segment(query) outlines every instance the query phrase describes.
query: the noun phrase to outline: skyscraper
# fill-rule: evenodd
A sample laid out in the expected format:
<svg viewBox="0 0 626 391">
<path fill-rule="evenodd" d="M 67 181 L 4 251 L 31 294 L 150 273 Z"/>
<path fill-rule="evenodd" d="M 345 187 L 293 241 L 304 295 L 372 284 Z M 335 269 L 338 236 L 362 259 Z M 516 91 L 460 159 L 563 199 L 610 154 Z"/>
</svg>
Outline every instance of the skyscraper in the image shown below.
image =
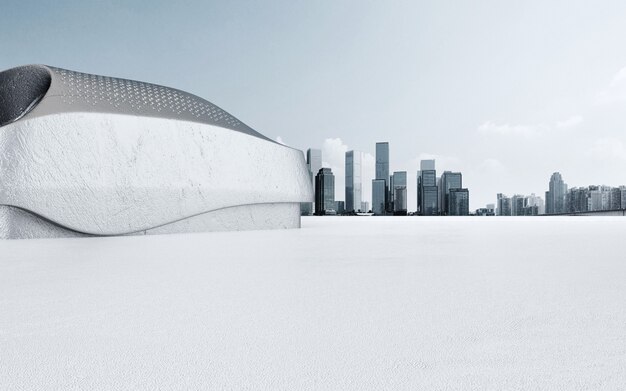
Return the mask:
<svg viewBox="0 0 626 391">
<path fill-rule="evenodd" d="M 468 189 L 458 188 L 454 188 L 449 190 L 448 194 L 449 198 L 449 215 L 454 216 L 465 216 L 469 215 L 469 193 Z"/>
<path fill-rule="evenodd" d="M 362 200 L 362 153 L 358 151 L 347 151 L 345 157 L 345 206 L 347 212 L 352 212 L 360 209 Z"/>
<path fill-rule="evenodd" d="M 450 214 L 449 211 L 449 193 L 451 189 L 462 189 L 462 174 L 459 172 L 444 171 L 441 177 L 440 184 L 439 195 L 440 193 L 439 202 L 440 207 L 441 211 L 441 214 L 446 215 Z"/>
<path fill-rule="evenodd" d="M 372 201 L 373 199 L 372 208 L 372 212 L 377 215 L 384 215 L 386 211 L 386 204 L 385 200 L 387 191 L 386 182 L 384 179 L 373 179 L 372 182 Z"/>
<path fill-rule="evenodd" d="M 372 210 L 379 207 L 374 205 L 384 204 L 383 212 L 389 210 L 389 202 L 390 196 L 389 192 L 390 188 L 389 177 L 389 142 L 378 142 L 376 145 L 376 155 L 375 180 L 383 180 L 385 189 L 384 193 L 377 192 L 376 195 L 372 186 Z M 377 214 L 385 214 L 383 213 L 373 212 Z M 383 198 L 380 197 L 382 193 Z"/>
<path fill-rule="evenodd" d="M 438 200 L 439 196 L 438 192 L 437 181 L 435 166 L 435 160 L 422 160 L 420 166 L 420 170 L 418 174 L 418 212 L 422 215 L 437 215 L 439 212 L 439 205 Z"/>
<path fill-rule="evenodd" d="M 321 168 L 316 176 L 315 187 L 316 200 L 315 205 L 315 215 L 325 215 L 327 210 L 335 210 L 336 206 L 334 197 L 335 191 L 334 175 L 330 168 Z"/>
<path fill-rule="evenodd" d="M 322 153 L 320 149 L 315 149 L 309 148 L 306 154 L 307 166 L 313 187 L 315 192 L 315 184 L 316 176 L 321 168 L 322 164 Z M 309 215 L 315 211 L 316 211 L 315 205 L 315 201 L 312 203 L 301 203 L 301 215 Z M 317 196 L 315 194 L 314 200 L 317 200 Z"/>
<path fill-rule="evenodd" d="M 565 196 L 567 192 L 567 186 L 562 179 L 561 175 L 558 171 L 552 174 L 549 184 L 549 189 L 546 193 L 546 213 L 549 214 L 565 213 Z"/>
<path fill-rule="evenodd" d="M 393 173 L 393 203 L 394 209 L 393 211 L 394 215 L 406 215 L 407 211 L 407 171 L 397 171 Z"/>
</svg>

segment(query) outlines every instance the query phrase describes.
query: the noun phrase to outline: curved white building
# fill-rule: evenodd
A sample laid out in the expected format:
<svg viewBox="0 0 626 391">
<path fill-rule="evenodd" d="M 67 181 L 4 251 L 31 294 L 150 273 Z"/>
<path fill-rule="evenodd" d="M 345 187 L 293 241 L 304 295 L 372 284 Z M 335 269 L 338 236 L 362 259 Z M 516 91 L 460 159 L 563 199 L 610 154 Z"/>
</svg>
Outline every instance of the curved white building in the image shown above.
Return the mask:
<svg viewBox="0 0 626 391">
<path fill-rule="evenodd" d="M 191 94 L 162 86 L 134 81 L 86 74 L 40 65 L 14 68 L 0 73 L 0 238 L 15 238 L 134 234 L 300 227 L 300 202 L 312 202 L 312 187 L 302 152 L 277 143 L 260 134 L 215 105 Z"/>
</svg>

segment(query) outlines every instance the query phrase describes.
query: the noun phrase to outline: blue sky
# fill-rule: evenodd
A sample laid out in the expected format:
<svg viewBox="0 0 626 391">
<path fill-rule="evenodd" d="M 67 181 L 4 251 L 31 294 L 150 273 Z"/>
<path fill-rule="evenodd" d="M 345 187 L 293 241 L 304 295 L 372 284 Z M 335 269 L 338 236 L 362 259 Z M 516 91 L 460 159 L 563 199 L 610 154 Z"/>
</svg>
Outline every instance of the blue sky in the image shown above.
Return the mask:
<svg viewBox="0 0 626 391">
<path fill-rule="evenodd" d="M 544 194 L 551 173 L 559 170 L 570 186 L 594 184 L 626 185 L 626 115 L 626 49 L 626 3 L 618 1 L 425 1 L 281 1 L 175 2 L 155 1 L 109 1 L 3 2 L 0 14 L 0 69 L 31 63 L 42 63 L 80 71 L 147 81 L 187 90 L 215 103 L 261 132 L 297 148 L 320 147 L 325 151 L 324 161 L 338 174 L 338 185 L 343 184 L 342 152 L 349 148 L 366 152 L 365 179 L 373 177 L 372 158 L 375 141 L 390 141 L 392 170 L 409 170 L 409 209 L 414 208 L 415 174 L 420 158 L 436 157 L 438 169 L 462 170 L 473 208 L 495 201 L 496 192 Z"/>
</svg>

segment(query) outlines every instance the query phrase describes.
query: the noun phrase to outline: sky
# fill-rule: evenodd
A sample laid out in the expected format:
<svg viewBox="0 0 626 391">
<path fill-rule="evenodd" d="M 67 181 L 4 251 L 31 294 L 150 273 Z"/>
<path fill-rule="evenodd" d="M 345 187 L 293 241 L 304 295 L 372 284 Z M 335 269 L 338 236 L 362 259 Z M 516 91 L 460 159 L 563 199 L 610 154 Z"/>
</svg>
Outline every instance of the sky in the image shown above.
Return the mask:
<svg viewBox="0 0 626 391">
<path fill-rule="evenodd" d="M 364 201 L 370 201 L 376 141 L 390 142 L 390 171 L 408 171 L 408 208 L 416 208 L 416 174 L 421 158 L 435 158 L 438 170 L 462 171 L 464 187 L 469 188 L 471 209 L 495 202 L 496 193 L 545 195 L 551 173 L 559 170 L 570 187 L 594 184 L 626 185 L 626 35 L 626 2 L 618 1 L 397 1 L 186 1 L 69 1 L 41 2 L 4 0 L 0 14 L 0 70 L 36 62 L 84 72 L 145 81 L 183 89 L 213 102 L 268 137 L 298 149 L 322 148 L 324 164 L 336 173 L 336 199 L 344 199 L 344 152 L 352 149 L 364 152 Z"/>
</svg>

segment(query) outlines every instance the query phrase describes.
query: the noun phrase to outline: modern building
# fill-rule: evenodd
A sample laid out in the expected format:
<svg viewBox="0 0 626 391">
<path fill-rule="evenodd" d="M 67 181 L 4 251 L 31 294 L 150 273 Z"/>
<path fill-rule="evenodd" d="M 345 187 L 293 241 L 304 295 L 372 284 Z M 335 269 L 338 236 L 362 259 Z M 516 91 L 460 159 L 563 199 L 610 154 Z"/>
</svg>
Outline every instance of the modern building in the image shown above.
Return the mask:
<svg viewBox="0 0 626 391">
<path fill-rule="evenodd" d="M 407 215 L 407 171 L 397 171 L 393 173 L 393 185 L 392 183 L 393 191 L 393 215 Z"/>
<path fill-rule="evenodd" d="M 449 190 L 449 215 L 454 216 L 465 216 L 469 215 L 469 193 L 468 189 L 460 188 L 454 188 Z"/>
<path fill-rule="evenodd" d="M 372 212 L 376 215 L 386 215 L 386 209 L 387 187 L 385 179 L 373 179 L 372 182 Z"/>
<path fill-rule="evenodd" d="M 493 204 L 487 204 L 484 208 L 480 208 L 476 210 L 475 214 L 477 215 L 475 216 L 495 216 L 495 205 Z"/>
<path fill-rule="evenodd" d="M 330 210 L 336 212 L 335 197 L 335 178 L 330 168 L 321 168 L 316 176 L 315 191 L 316 198 L 315 205 L 315 215 L 323 215 Z"/>
<path fill-rule="evenodd" d="M 525 209 L 525 201 L 526 197 L 522 195 L 516 194 L 511 197 L 511 215 L 514 216 L 524 216 L 526 212 L 525 213 L 524 207 Z"/>
<path fill-rule="evenodd" d="M 546 214 L 553 214 L 564 213 L 566 212 L 565 203 L 565 198 L 567 191 L 567 186 L 563 180 L 559 171 L 552 174 L 549 184 L 549 189 L 546 193 Z"/>
<path fill-rule="evenodd" d="M 358 151 L 347 151 L 345 155 L 345 202 L 346 212 L 355 212 L 360 209 L 362 200 L 362 153 Z"/>
<path fill-rule="evenodd" d="M 390 196 L 389 157 L 389 142 L 378 142 L 376 145 L 376 157 L 375 180 L 383 180 L 385 189 L 384 193 L 374 192 L 374 185 L 372 188 L 372 210 L 377 209 L 379 204 L 383 204 L 384 212 L 390 211 Z M 383 213 L 373 212 L 377 214 L 385 214 Z M 383 198 L 380 198 L 382 193 Z"/>
<path fill-rule="evenodd" d="M 511 216 L 511 199 L 507 196 L 501 193 L 497 193 L 497 202 L 496 215 L 499 216 Z"/>
<path fill-rule="evenodd" d="M 418 214 L 425 215 L 435 215 L 439 214 L 439 198 L 435 165 L 435 160 L 422 160 L 420 166 L 420 170 L 418 173 L 417 188 L 418 186 L 418 197 L 417 201 L 418 205 Z"/>
<path fill-rule="evenodd" d="M 344 214 L 345 212 L 345 202 L 343 201 L 335 201 L 335 209 L 338 215 L 339 214 Z"/>
<path fill-rule="evenodd" d="M 309 148 L 306 154 L 307 166 L 311 180 L 313 188 L 315 189 L 315 184 L 316 176 L 319 171 L 322 167 L 322 153 L 320 149 Z M 301 203 L 301 215 L 309 215 L 316 211 L 314 203 Z M 316 197 L 313 198 L 316 199 Z"/>
<path fill-rule="evenodd" d="M 459 172 L 444 171 L 439 181 L 439 201 L 440 211 L 442 215 L 449 215 L 449 193 L 451 189 L 459 189 L 463 188 L 462 183 L 462 174 Z"/>
<path fill-rule="evenodd" d="M 363 201 L 361 202 L 360 211 L 366 213 L 370 211 L 369 204 L 369 202 Z"/>
</svg>

